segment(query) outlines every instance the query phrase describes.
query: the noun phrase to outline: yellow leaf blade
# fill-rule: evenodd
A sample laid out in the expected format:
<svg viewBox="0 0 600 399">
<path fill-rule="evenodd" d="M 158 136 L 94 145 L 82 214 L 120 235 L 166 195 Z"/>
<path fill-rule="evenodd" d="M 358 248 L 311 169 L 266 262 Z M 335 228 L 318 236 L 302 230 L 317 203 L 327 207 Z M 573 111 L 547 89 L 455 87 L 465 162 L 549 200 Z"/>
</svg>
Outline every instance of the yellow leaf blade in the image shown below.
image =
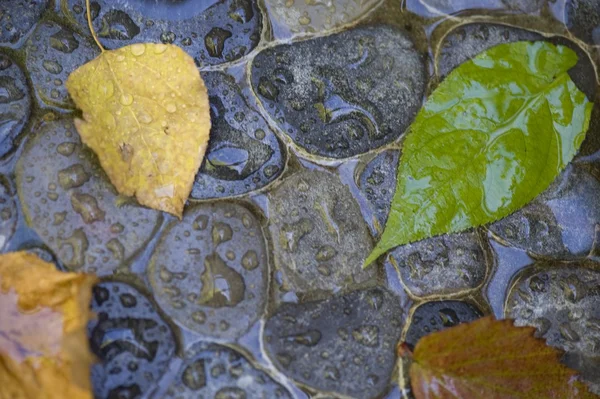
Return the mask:
<svg viewBox="0 0 600 399">
<path fill-rule="evenodd" d="M 533 399 L 544 398 L 566 399 L 571 398 L 595 398 L 588 391 L 584 384 L 577 380 L 576 373 L 560 363 L 560 353 L 540 339 L 534 337 L 535 328 L 529 327 L 515 327 L 511 320 L 497 320 L 487 317 L 472 322 L 459 325 L 424 337 L 416 345 L 410 370 L 411 385 L 416 399 L 484 398 L 488 399 L 529 398 Z"/>
<path fill-rule="evenodd" d="M 89 371 L 93 358 L 89 351 L 86 333 L 86 326 L 90 316 L 89 307 L 92 285 L 97 281 L 94 276 L 82 274 L 58 272 L 53 265 L 43 261 L 36 256 L 23 252 L 0 255 L 0 384 L 2 388 L 0 398 L 23 399 L 27 398 L 52 399 L 56 398 L 91 399 Z"/>
<path fill-rule="evenodd" d="M 66 84 L 69 93 L 78 107 L 82 110 L 84 119 L 74 121 L 84 143 L 94 150 L 112 183 L 121 194 L 135 196 L 140 204 L 181 217 L 184 204 L 188 197 L 208 144 L 210 128 L 210 115 L 207 91 L 193 60 L 188 54 L 175 45 L 153 44 L 132 44 L 116 50 L 104 51 L 95 59 L 75 70 L 69 77 Z"/>
</svg>

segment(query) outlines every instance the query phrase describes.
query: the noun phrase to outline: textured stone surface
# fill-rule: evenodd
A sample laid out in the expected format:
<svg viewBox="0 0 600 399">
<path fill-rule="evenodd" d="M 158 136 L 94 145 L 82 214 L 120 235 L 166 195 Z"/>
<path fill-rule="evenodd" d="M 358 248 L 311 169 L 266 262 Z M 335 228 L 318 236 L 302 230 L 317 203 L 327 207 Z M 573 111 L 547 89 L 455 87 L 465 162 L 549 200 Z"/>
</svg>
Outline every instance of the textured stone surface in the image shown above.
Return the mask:
<svg viewBox="0 0 600 399">
<path fill-rule="evenodd" d="M 287 36 L 291 33 L 315 33 L 324 32 L 345 24 L 350 23 L 359 18 L 365 13 L 380 3 L 380 0 L 334 0 L 326 2 L 316 1 L 265 0 L 267 5 L 268 13 L 275 28 L 276 37 L 283 37 Z"/>
<path fill-rule="evenodd" d="M 0 0 L 0 44 L 7 45 L 13 47 L 17 47 L 21 44 L 22 40 L 31 30 L 40 18 L 48 3 L 48 0 Z"/>
<path fill-rule="evenodd" d="M 292 399 L 291 394 L 282 386 L 275 381 L 265 372 L 255 367 L 241 354 L 230 348 L 214 344 L 197 343 L 186 353 L 184 361 L 171 383 L 164 398 L 181 399 L 213 398 L 218 399 Z"/>
<path fill-rule="evenodd" d="M 577 37 L 589 44 L 596 45 L 600 45 L 600 3 L 596 0 L 566 0 L 565 11 L 565 19 L 568 29 Z"/>
<path fill-rule="evenodd" d="M 30 115 L 31 103 L 31 98 L 29 88 L 27 84 L 26 78 L 21 69 L 9 56 L 0 53 L 0 157 L 6 155 L 14 146 L 14 140 L 21 132 Z"/>
<path fill-rule="evenodd" d="M 579 257 L 587 255 L 593 249 L 595 234 L 595 228 L 600 222 L 600 209 L 597 205 L 600 194 L 600 182 L 594 177 L 579 167 L 569 166 L 555 181 L 548 189 L 532 202 L 513 214 L 489 226 L 490 230 L 499 237 L 512 245 L 534 254 L 561 257 Z"/>
<path fill-rule="evenodd" d="M 463 301 L 445 300 L 443 301 L 437 301 L 427 302 L 418 306 L 413 313 L 404 341 L 411 346 L 414 347 L 420 338 L 433 332 L 440 331 L 458 324 L 472 321 L 478 319 L 484 314 L 472 304 Z"/>
<path fill-rule="evenodd" d="M 114 282 L 97 284 L 93 291 L 92 311 L 97 315 L 97 319 L 91 321 L 88 328 L 90 339 L 91 349 L 101 362 L 92 367 L 91 377 L 96 398 L 140 398 L 162 375 L 175 351 L 175 340 L 170 328 L 156 311 L 153 303 L 136 289 L 124 283 Z"/>
<path fill-rule="evenodd" d="M 259 43 L 262 27 L 262 16 L 255 0 L 231 0 L 209 1 L 181 0 L 176 1 L 166 0 L 149 1 L 145 0 L 117 1 L 105 0 L 92 1 L 93 24 L 102 44 L 109 48 L 115 48 L 134 43 L 153 42 L 172 43 L 181 47 L 191 55 L 199 66 L 209 66 L 237 60 L 252 51 Z M 68 0 L 65 16 L 79 24 L 87 32 L 85 0 Z"/>
<path fill-rule="evenodd" d="M 28 143 L 17 165 L 17 187 L 27 222 L 39 235 L 44 242 L 57 256 L 65 267 L 73 271 L 84 271 L 101 275 L 106 275 L 125 265 L 150 239 L 161 217 L 159 212 L 132 204 L 117 205 L 117 194 L 92 153 L 82 145 L 71 120 L 61 120 L 48 123 L 39 129 L 36 136 Z"/>
<path fill-rule="evenodd" d="M 74 105 L 68 94 L 65 83 L 71 72 L 96 57 L 101 51 L 88 39 L 83 37 L 64 26 L 59 25 L 53 22 L 42 22 L 31 35 L 26 44 L 26 63 L 36 96 L 40 105 L 58 110 L 65 109 L 73 109 Z"/>
<path fill-rule="evenodd" d="M 515 319 L 515 325 L 530 325 L 537 328 L 539 336 L 547 340 L 548 344 L 559 348 L 567 352 L 566 360 L 568 365 L 579 370 L 585 379 L 591 382 L 595 392 L 600 394 L 600 376 L 598 372 L 600 365 L 600 274 L 597 263 L 581 261 L 565 264 L 558 263 L 550 264 L 541 262 L 522 272 L 512 284 L 506 303 L 505 316 Z"/>
<path fill-rule="evenodd" d="M 289 377 L 312 388 L 360 398 L 375 398 L 386 390 L 396 360 L 395 347 L 400 335 L 405 315 L 398 298 L 379 287 L 366 291 L 356 291 L 343 296 L 334 296 L 327 300 L 300 304 L 283 304 L 265 325 L 264 341 L 266 351 L 277 368 Z"/>
<path fill-rule="evenodd" d="M 518 14 L 538 14 L 549 0 L 407 0 L 407 9 L 411 11 L 427 17 L 434 17 L 449 14 L 455 14 L 467 11 L 475 10 L 480 11 L 485 10 L 494 12 L 499 11 Z"/>
<path fill-rule="evenodd" d="M 315 39 L 280 45 L 261 51 L 253 60 L 251 81 L 254 91 L 271 117 L 291 140 L 310 154 L 334 158 L 344 158 L 363 153 L 393 141 L 400 137 L 413 119 L 421 103 L 425 80 L 425 71 L 421 59 L 407 35 L 395 28 L 381 27 L 356 28 L 341 33 Z"/>
<path fill-rule="evenodd" d="M 263 312 L 266 299 L 269 270 L 265 240 L 260 223 L 254 215 L 244 206 L 234 203 L 219 202 L 213 205 L 206 204 L 188 208 L 181 222 L 175 221 L 170 224 L 155 251 L 149 267 L 148 274 L 156 299 L 163 310 L 179 324 L 204 335 L 227 340 L 234 340 L 247 331 Z"/>
<path fill-rule="evenodd" d="M 362 263 L 372 248 L 372 241 L 358 206 L 347 187 L 342 184 L 338 177 L 322 171 L 305 171 L 292 176 L 269 193 L 271 212 L 269 226 L 274 248 L 275 265 L 283 274 L 283 289 L 300 293 L 315 291 L 335 291 L 365 282 L 374 277 L 376 267 L 362 270 Z"/>
<path fill-rule="evenodd" d="M 17 205 L 15 200 L 18 200 L 14 186 L 7 177 L 0 175 L 0 251 L 5 248 L 7 243 L 9 242 L 15 232 L 17 221 Z"/>
<path fill-rule="evenodd" d="M 191 195 L 192 198 L 202 199 L 226 197 L 240 195 L 263 187 L 277 178 L 283 171 L 286 160 L 285 148 L 259 113 L 248 105 L 233 77 L 219 72 L 207 72 L 202 75 L 208 90 L 211 109 L 211 128 L 209 146 L 201 169 L 196 178 Z"/>
</svg>

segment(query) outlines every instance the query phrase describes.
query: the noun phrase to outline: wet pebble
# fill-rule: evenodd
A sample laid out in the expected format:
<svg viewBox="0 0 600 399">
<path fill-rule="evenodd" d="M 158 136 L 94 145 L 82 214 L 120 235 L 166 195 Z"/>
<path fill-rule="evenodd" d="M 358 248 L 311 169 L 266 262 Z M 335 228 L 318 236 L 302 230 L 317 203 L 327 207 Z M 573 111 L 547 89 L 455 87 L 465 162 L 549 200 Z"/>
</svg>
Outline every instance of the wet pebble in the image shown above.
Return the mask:
<svg viewBox="0 0 600 399">
<path fill-rule="evenodd" d="M 234 340 L 246 332 L 263 312 L 266 300 L 269 269 L 265 240 L 259 220 L 244 206 L 234 203 L 201 204 L 187 209 L 181 222 L 174 222 L 169 225 L 154 253 L 148 271 L 148 275 L 156 299 L 163 310 L 179 324 L 200 334 L 228 341 Z"/>
<path fill-rule="evenodd" d="M 465 12 L 472 11 L 479 13 L 483 11 L 492 12 L 503 12 L 511 14 L 539 14 L 542 9 L 546 6 L 548 0 L 407 0 L 406 7 L 410 11 L 426 17 L 434 17 L 452 14 L 460 14 Z M 550 0 L 552 3 L 556 0 Z"/>
<path fill-rule="evenodd" d="M 93 25 L 102 44 L 108 48 L 118 48 L 129 44 L 150 42 L 155 43 L 176 44 L 190 54 L 199 66 L 209 66 L 237 60 L 251 52 L 258 44 L 262 29 L 262 17 L 261 12 L 255 0 L 222 0 L 214 2 L 196 1 L 140 1 L 118 2 L 107 0 L 92 1 Z M 67 17 L 74 20 L 87 31 L 86 9 L 84 0 L 68 0 L 68 7 L 64 8 Z"/>
<path fill-rule="evenodd" d="M 597 0 L 566 0 L 565 11 L 565 20 L 568 28 L 575 36 L 589 44 L 594 45 L 600 45 L 600 5 Z"/>
<path fill-rule="evenodd" d="M 475 306 L 467 302 L 451 300 L 435 301 L 423 303 L 416 308 L 412 316 L 410 325 L 406 333 L 404 341 L 413 348 L 421 338 L 433 332 L 441 331 L 447 328 L 455 326 L 459 324 L 473 321 L 483 316 L 483 313 Z"/>
<path fill-rule="evenodd" d="M 0 126 L 0 157 L 6 155 L 14 146 L 14 141 L 21 132 L 30 115 L 31 105 L 31 97 L 25 76 L 20 68 L 9 56 L 0 53 L 0 121 L 2 122 Z"/>
<path fill-rule="evenodd" d="M 285 149 L 269 126 L 259 113 L 248 105 L 233 77 L 220 72 L 207 72 L 202 74 L 208 90 L 211 110 L 211 136 L 204 162 L 197 176 L 190 197 L 198 199 L 216 198 L 240 195 L 263 187 L 277 178 L 283 172 L 286 156 Z"/>
<path fill-rule="evenodd" d="M 53 22 L 42 22 L 31 35 L 26 44 L 26 63 L 38 102 L 41 106 L 61 110 L 74 108 L 74 104 L 68 94 L 65 83 L 69 75 L 76 69 L 96 57 L 101 51 L 89 39 L 85 38 L 66 27 Z"/>
<path fill-rule="evenodd" d="M 12 237 L 15 232 L 18 214 L 16 202 L 17 198 L 13 184 L 4 176 L 0 175 L 0 251 L 4 249 Z"/>
<path fill-rule="evenodd" d="M 251 362 L 240 353 L 230 348 L 215 344 L 203 343 L 197 343 L 186 354 L 182 365 L 170 384 L 163 398 L 182 399 L 211 398 L 220 399 L 249 399 L 253 398 L 276 399 L 292 399 L 291 394 L 283 386 L 279 384 L 263 371 L 253 366 Z"/>
<path fill-rule="evenodd" d="M 73 271 L 83 271 L 106 275 L 125 265 L 150 239 L 161 218 L 159 212 L 131 204 L 117 204 L 118 196 L 93 154 L 81 144 L 79 136 L 70 120 L 60 120 L 48 123 L 39 129 L 36 136 L 28 143 L 17 165 L 17 188 L 21 198 L 26 219 L 48 247 L 54 252 L 66 268 Z"/>
<path fill-rule="evenodd" d="M 298 304 L 284 303 L 266 323 L 264 335 L 265 350 L 277 368 L 288 377 L 313 389 L 359 398 L 371 398 L 380 396 L 387 389 L 396 360 L 395 347 L 401 333 L 405 315 L 398 298 L 381 288 L 375 288 L 364 291 L 357 291 L 344 295 L 333 296 L 326 300 Z"/>
<path fill-rule="evenodd" d="M 310 154 L 330 158 L 345 158 L 367 152 L 398 139 L 412 121 L 421 103 L 425 81 L 425 71 L 421 58 L 404 32 L 387 26 L 357 28 L 329 36 L 287 44 L 283 44 L 261 51 L 253 60 L 251 80 L 254 91 L 270 116 L 284 133 L 297 145 Z"/>
<path fill-rule="evenodd" d="M 325 172 L 317 171 L 305 171 L 293 175 L 268 194 L 272 211 L 269 222 L 269 229 L 273 240 L 275 264 L 282 273 L 282 290 L 303 294 L 321 291 L 330 292 L 355 286 L 373 279 L 376 271 L 376 266 L 363 270 L 362 265 L 373 244 L 366 224 L 363 219 L 358 205 L 347 188 L 337 177 Z"/>
<path fill-rule="evenodd" d="M 98 316 L 88 325 L 88 333 L 92 352 L 100 359 L 99 363 L 93 366 L 91 374 L 95 397 L 108 399 L 119 398 L 140 398 L 152 387 L 162 375 L 175 351 L 175 338 L 169 326 L 157 312 L 153 303 L 144 295 L 134 288 L 124 283 L 116 282 L 104 282 L 93 288 L 92 311 Z"/>
<path fill-rule="evenodd" d="M 0 44 L 18 48 L 22 41 L 38 21 L 48 4 L 48 0 L 0 0 Z"/>
<path fill-rule="evenodd" d="M 537 328 L 537 335 L 546 339 L 549 344 L 567 352 L 564 359 L 568 365 L 579 371 L 585 380 L 589 381 L 594 391 L 600 394 L 600 333 L 600 274 L 597 263 L 585 261 L 567 263 L 541 262 L 525 270 L 516 277 L 512 284 L 506 301 L 505 316 L 514 319 L 517 326 L 529 325 Z"/>
</svg>

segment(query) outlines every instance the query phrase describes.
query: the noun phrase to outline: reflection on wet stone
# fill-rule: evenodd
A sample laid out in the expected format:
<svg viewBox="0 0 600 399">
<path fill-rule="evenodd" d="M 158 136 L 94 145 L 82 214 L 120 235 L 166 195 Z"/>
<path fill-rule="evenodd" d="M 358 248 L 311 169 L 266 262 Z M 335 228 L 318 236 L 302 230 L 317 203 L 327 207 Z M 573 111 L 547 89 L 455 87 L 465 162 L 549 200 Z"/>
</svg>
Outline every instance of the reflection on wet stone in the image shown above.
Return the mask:
<svg viewBox="0 0 600 399">
<path fill-rule="evenodd" d="M 379 27 L 358 28 L 320 38 L 275 46 L 259 53 L 253 61 L 251 79 L 253 88 L 266 110 L 282 131 L 304 150 L 313 155 L 335 158 L 351 157 L 371 150 L 393 141 L 400 137 L 413 119 L 421 103 L 424 88 L 425 72 L 421 59 L 407 35 L 394 28 L 383 26 Z"/>
<path fill-rule="evenodd" d="M 596 45 L 600 45 L 600 6 L 597 0 L 567 0 L 565 8 L 565 19 L 568 29 L 577 37 L 589 44 Z"/>
<path fill-rule="evenodd" d="M 97 315 L 97 319 L 90 322 L 88 329 L 92 351 L 101 361 L 93 366 L 91 375 L 96 398 L 138 398 L 154 385 L 162 375 L 175 351 L 175 340 L 170 328 L 157 312 L 153 304 L 137 290 L 127 284 L 116 282 L 108 282 L 97 285 L 93 291 L 92 311 Z"/>
<path fill-rule="evenodd" d="M 151 1 L 139 0 L 117 3 L 107 0 L 99 0 L 92 3 L 93 24 L 102 44 L 109 48 L 116 48 L 135 43 L 156 42 L 178 45 L 191 55 L 199 66 L 209 66 L 237 60 L 251 52 L 258 44 L 262 29 L 262 15 L 255 0 L 185 1 Z M 64 0 L 70 5 L 66 9 L 66 17 L 77 22 L 83 28 L 87 30 L 85 1 L 81 0 Z"/>
<path fill-rule="evenodd" d="M 2 0 L 0 3 L 0 42 L 3 45 L 7 45 L 13 47 L 18 47 L 21 41 L 29 32 L 38 21 L 48 4 L 48 0 Z"/>
<path fill-rule="evenodd" d="M 292 176 L 286 180 L 269 194 L 272 212 L 269 222 L 269 227 L 273 241 L 276 266 L 283 274 L 283 285 L 281 289 L 285 291 L 293 291 L 299 294 L 346 289 L 373 279 L 377 270 L 374 266 L 363 271 L 362 263 L 372 248 L 372 241 L 358 206 L 347 187 L 336 177 L 328 173 L 317 171 L 305 171 Z"/>
<path fill-rule="evenodd" d="M 434 17 L 442 15 L 462 13 L 466 11 L 475 10 L 503 11 L 507 13 L 516 14 L 539 14 L 540 12 L 548 2 L 548 0 L 407 0 L 406 6 L 408 10 L 427 17 Z M 549 0 L 553 2 L 556 0 Z"/>
<path fill-rule="evenodd" d="M 0 53 L 0 157 L 3 156 L 13 149 L 13 141 L 21 132 L 30 115 L 31 101 L 29 90 L 25 76 L 17 64 L 8 56 Z"/>
<path fill-rule="evenodd" d="M 595 231 L 596 225 L 600 223 L 600 210 L 597 205 L 597 200 L 600 195 L 600 182 L 594 177 L 577 166 L 568 166 L 566 170 L 562 173 L 548 189 L 533 201 L 515 213 L 489 226 L 490 231 L 502 240 L 506 241 L 512 245 L 525 250 L 532 254 L 539 255 L 565 257 L 580 257 L 589 254 L 594 245 Z"/>
<path fill-rule="evenodd" d="M 338 295 L 323 301 L 310 302 L 302 304 L 284 303 L 266 323 L 264 337 L 265 349 L 277 368 L 288 377 L 311 388 L 359 398 L 372 398 L 382 394 L 387 387 L 396 358 L 394 349 L 401 333 L 405 315 L 400 305 L 400 299 L 380 287 L 370 290 L 353 292 L 342 296 Z"/>
<path fill-rule="evenodd" d="M 4 176 L 0 175 L 0 251 L 2 251 L 10 240 L 15 232 L 17 221 L 17 206 L 15 200 L 17 199 L 15 191 L 10 181 Z"/>
<path fill-rule="evenodd" d="M 597 372 L 600 365 L 600 274 L 595 263 L 585 261 L 563 264 L 541 262 L 526 270 L 517 277 L 510 289 L 506 303 L 505 316 L 515 319 L 515 325 L 530 325 L 537 328 L 539 336 L 547 340 L 548 344 L 559 348 L 567 352 L 566 361 L 568 365 L 578 370 L 585 380 L 589 381 L 594 391 L 600 395 L 600 376 Z"/>
<path fill-rule="evenodd" d="M 172 222 L 164 233 L 161 241 L 155 251 L 148 270 L 148 275 L 157 301 L 164 311 L 179 324 L 201 334 L 226 340 L 234 340 L 247 331 L 263 311 L 265 304 L 269 271 L 265 242 L 260 223 L 246 207 L 233 203 L 221 203 L 212 205 L 201 205 L 186 209 L 182 222 Z"/>
<path fill-rule="evenodd" d="M 427 302 L 418 306 L 413 314 L 409 328 L 406 333 L 404 341 L 413 348 L 419 340 L 419 339 L 433 332 L 440 331 L 453 326 L 463 323 L 470 322 L 479 318 L 483 315 L 481 311 L 469 303 L 461 301 L 446 300 L 448 301 L 437 301 Z"/>
<path fill-rule="evenodd" d="M 260 114 L 249 106 L 243 97 L 239 88 L 232 77 L 220 72 L 207 72 L 202 74 L 208 90 L 211 109 L 211 137 L 204 162 L 196 178 L 191 194 L 192 198 L 203 199 L 240 195 L 263 187 L 277 178 L 284 169 L 286 155 L 283 146 Z"/>
<path fill-rule="evenodd" d="M 37 27 L 26 43 L 26 59 L 35 93 L 40 103 L 44 106 L 56 109 L 70 109 L 75 107 L 65 88 L 65 83 L 71 72 L 96 57 L 100 51 L 92 42 L 67 28 L 52 22 L 44 22 Z"/>
<path fill-rule="evenodd" d="M 237 399 L 265 398 L 274 399 L 292 399 L 291 394 L 282 386 L 275 381 L 266 373 L 255 367 L 241 354 L 229 348 L 215 344 L 199 343 L 193 346 L 186 354 L 182 365 L 172 381 L 164 397 L 166 399 L 194 399 L 198 398 Z"/>
<path fill-rule="evenodd" d="M 138 206 L 116 204 L 117 194 L 92 154 L 83 148 L 71 120 L 47 123 L 28 144 L 17 165 L 17 188 L 23 201 L 23 208 L 29 224 L 66 267 L 71 270 L 92 272 L 101 275 L 109 274 L 124 264 L 142 248 L 150 238 L 159 220 L 159 212 Z M 121 229 L 115 229 L 114 225 L 120 225 Z"/>
</svg>

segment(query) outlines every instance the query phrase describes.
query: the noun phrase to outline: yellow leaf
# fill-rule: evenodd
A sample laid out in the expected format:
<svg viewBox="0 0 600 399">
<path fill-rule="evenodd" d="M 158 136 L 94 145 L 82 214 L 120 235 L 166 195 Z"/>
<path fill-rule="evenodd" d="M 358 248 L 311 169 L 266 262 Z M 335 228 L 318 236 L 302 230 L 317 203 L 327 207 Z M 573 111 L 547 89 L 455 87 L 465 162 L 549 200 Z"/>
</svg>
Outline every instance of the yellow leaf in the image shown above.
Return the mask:
<svg viewBox="0 0 600 399">
<path fill-rule="evenodd" d="M 89 307 L 92 286 L 96 281 L 95 276 L 57 271 L 53 265 L 25 251 L 0 255 L 0 399 L 92 399 L 89 372 L 93 358 L 89 350 L 86 329 L 90 314 Z"/>
<path fill-rule="evenodd" d="M 207 90 L 192 58 L 180 48 L 174 45 L 140 43 L 114 50 L 104 51 L 95 59 L 75 70 L 69 77 L 66 84 L 69 93 L 78 107 L 83 111 L 83 120 L 75 119 L 75 124 L 83 142 L 94 150 L 112 183 L 121 194 L 136 197 L 140 204 L 176 215 L 181 218 L 184 204 L 187 199 L 208 144 L 210 125 L 210 116 Z"/>
</svg>

